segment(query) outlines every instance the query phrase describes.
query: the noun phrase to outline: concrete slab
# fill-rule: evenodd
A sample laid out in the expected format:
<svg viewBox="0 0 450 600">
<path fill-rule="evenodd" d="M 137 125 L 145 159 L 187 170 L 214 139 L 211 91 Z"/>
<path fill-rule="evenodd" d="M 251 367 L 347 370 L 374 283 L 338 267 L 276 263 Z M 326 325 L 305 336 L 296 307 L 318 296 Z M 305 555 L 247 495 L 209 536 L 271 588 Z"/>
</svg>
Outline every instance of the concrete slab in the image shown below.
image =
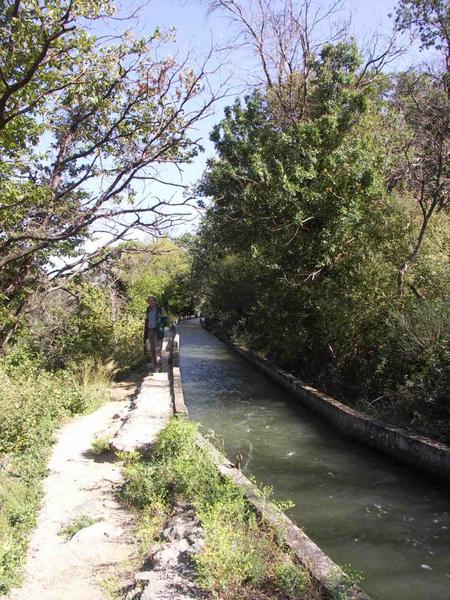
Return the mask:
<svg viewBox="0 0 450 600">
<path fill-rule="evenodd" d="M 165 426 L 173 415 L 173 407 L 169 379 L 167 371 L 167 354 L 164 347 L 163 351 L 162 372 L 151 373 L 144 378 L 139 391 L 127 419 L 120 428 L 110 442 L 111 449 L 116 452 L 129 452 L 133 450 L 148 451 L 155 441 L 158 434 Z"/>
</svg>

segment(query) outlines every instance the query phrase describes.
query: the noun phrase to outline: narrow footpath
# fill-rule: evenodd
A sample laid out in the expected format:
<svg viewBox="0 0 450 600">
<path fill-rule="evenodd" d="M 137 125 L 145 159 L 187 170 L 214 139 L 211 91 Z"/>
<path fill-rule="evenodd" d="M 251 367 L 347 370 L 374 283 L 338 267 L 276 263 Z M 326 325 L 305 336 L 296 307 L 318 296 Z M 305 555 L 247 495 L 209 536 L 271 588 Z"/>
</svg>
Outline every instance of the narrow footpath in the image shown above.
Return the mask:
<svg viewBox="0 0 450 600">
<path fill-rule="evenodd" d="M 128 408 L 129 400 L 107 402 L 93 413 L 73 419 L 61 428 L 48 466 L 49 473 L 44 482 L 44 498 L 37 525 L 30 541 L 24 573 L 24 585 L 8 595 L 9 600 L 73 600 L 77 599 L 102 600 L 108 598 L 106 589 L 109 581 L 125 570 L 125 563 L 132 560 L 136 553 L 136 544 L 133 538 L 134 517 L 123 509 L 115 499 L 114 493 L 121 482 L 120 465 L 108 455 L 95 456 L 90 446 L 96 437 L 101 437 L 120 427 L 121 421 Z M 81 519 L 92 524 L 80 530 L 69 541 L 62 534 L 65 528 L 76 525 Z M 115 396 L 122 396 L 120 388 L 112 390 Z"/>
<path fill-rule="evenodd" d="M 184 551 L 191 545 L 183 537 L 192 536 L 192 518 L 187 508 L 180 507 L 175 517 L 179 526 L 175 536 L 167 535 L 165 541 L 157 548 L 148 549 L 148 556 L 142 558 L 134 535 L 136 524 L 134 515 L 122 507 L 116 499 L 116 493 L 123 482 L 120 462 L 116 461 L 112 453 L 95 454 L 92 450 L 93 439 L 110 439 L 110 447 L 116 450 L 148 449 L 173 413 L 167 369 L 167 342 L 163 351 L 162 373 L 155 373 L 113 386 L 111 396 L 114 401 L 108 402 L 91 414 L 75 418 L 60 429 L 48 467 L 49 473 L 44 482 L 44 498 L 37 525 L 30 541 L 24 572 L 23 586 L 12 591 L 2 600 L 108 600 L 112 598 L 143 599 L 179 599 L 204 597 L 193 582 L 195 575 L 189 565 L 188 554 Z M 79 529 L 70 539 L 64 534 L 68 527 Z M 150 558 L 151 566 L 142 571 L 142 563 Z"/>
</svg>

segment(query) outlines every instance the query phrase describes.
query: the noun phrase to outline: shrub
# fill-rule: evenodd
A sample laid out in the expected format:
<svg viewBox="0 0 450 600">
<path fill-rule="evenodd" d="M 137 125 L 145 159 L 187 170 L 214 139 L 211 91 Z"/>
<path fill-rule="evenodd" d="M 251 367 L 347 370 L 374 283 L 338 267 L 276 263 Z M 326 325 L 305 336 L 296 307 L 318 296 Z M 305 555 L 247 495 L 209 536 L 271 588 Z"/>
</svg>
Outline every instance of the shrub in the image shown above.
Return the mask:
<svg viewBox="0 0 450 600">
<path fill-rule="evenodd" d="M 287 594 L 293 597 L 298 597 L 306 594 L 311 585 L 311 577 L 306 570 L 289 560 L 284 561 L 275 566 L 275 574 L 276 580 L 275 585 L 278 590 Z"/>
<path fill-rule="evenodd" d="M 389 334 L 381 353 L 382 357 L 380 368 L 380 375 L 385 382 L 385 395 L 387 399 L 381 406 L 381 410 L 385 412 L 389 411 L 391 419 L 404 426 L 411 426 L 426 434 L 439 436 L 445 441 L 450 440 L 449 414 L 450 364 L 450 303 L 436 300 L 422 302 L 399 312 L 394 312 L 391 318 Z"/>
<path fill-rule="evenodd" d="M 29 484 L 6 472 L 0 472 L 0 504 L 1 508 L 0 515 L 0 594 L 7 593 L 12 584 L 17 582 L 16 574 L 26 552 L 28 530 L 35 525 L 35 513 L 38 507 L 39 499 L 39 494 L 35 488 Z"/>
<path fill-rule="evenodd" d="M 199 512 L 199 516 L 206 533 L 205 551 L 196 556 L 196 561 L 201 585 L 207 589 L 215 590 L 221 599 L 236 598 L 243 589 L 250 587 L 257 587 L 262 584 L 268 573 L 268 568 L 276 551 L 271 543 L 271 539 L 260 532 L 256 520 L 245 518 L 248 510 L 243 498 L 236 495 L 218 500 L 211 506 Z"/>
<path fill-rule="evenodd" d="M 95 380 L 92 373 L 92 380 L 80 382 L 76 373 L 69 370 L 52 373 L 37 369 L 33 369 L 22 374 L 19 369 L 13 370 L 4 368 L 0 364 L 0 384 L 3 396 L 3 414 L 0 423 L 0 453 L 20 453 L 31 447 L 33 444 L 44 445 L 50 442 L 55 427 L 62 417 L 86 411 L 97 403 L 100 392 L 104 392 L 105 384 Z"/>
<path fill-rule="evenodd" d="M 92 441 L 91 446 L 91 450 L 93 454 L 98 455 L 107 454 L 110 450 L 109 444 L 110 438 L 108 434 L 103 436 L 97 437 Z"/>
</svg>

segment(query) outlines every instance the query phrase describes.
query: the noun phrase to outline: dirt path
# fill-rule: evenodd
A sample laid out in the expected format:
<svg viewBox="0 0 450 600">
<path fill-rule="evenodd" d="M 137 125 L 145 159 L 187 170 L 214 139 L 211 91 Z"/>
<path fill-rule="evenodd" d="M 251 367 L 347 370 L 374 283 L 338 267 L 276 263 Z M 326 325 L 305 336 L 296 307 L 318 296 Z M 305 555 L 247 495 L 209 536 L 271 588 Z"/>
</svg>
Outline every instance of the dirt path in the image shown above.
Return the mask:
<svg viewBox="0 0 450 600">
<path fill-rule="evenodd" d="M 107 403 L 91 414 L 76 418 L 61 428 L 49 464 L 49 474 L 44 483 L 45 497 L 36 528 L 31 539 L 24 574 L 24 583 L 22 587 L 14 590 L 7 596 L 8 600 L 106 600 L 110 598 L 105 582 L 112 579 L 117 587 L 117 576 L 130 568 L 130 562 L 136 554 L 136 543 L 133 537 L 134 520 L 132 515 L 123 509 L 115 499 L 114 493 L 122 481 L 120 466 L 110 455 L 103 458 L 94 455 L 91 450 L 91 444 L 95 436 L 120 425 L 119 411 L 125 411 L 129 404 L 129 398 L 134 392 L 140 379 L 137 375 L 124 382 L 113 385 L 112 396 L 116 401 Z M 86 517 L 96 522 L 76 533 L 69 542 L 60 534 L 63 528 L 73 524 L 82 517 Z"/>
</svg>

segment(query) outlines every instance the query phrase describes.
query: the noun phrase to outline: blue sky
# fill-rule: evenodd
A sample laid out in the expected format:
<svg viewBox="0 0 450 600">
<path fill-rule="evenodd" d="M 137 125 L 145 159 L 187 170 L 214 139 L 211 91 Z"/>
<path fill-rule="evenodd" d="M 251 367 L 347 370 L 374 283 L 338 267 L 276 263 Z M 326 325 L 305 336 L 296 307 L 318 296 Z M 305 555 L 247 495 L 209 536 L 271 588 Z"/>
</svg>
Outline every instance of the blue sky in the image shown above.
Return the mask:
<svg viewBox="0 0 450 600">
<path fill-rule="evenodd" d="M 164 28 L 175 27 L 177 39 L 176 45 L 180 55 L 192 51 L 200 57 L 207 53 L 212 43 L 219 44 L 228 39 L 232 32 L 226 19 L 216 14 L 207 15 L 207 2 L 199 0 L 151 0 L 141 12 L 135 34 L 148 34 L 157 26 Z M 393 13 L 397 0 L 343 0 L 342 18 L 351 15 L 352 32 L 361 44 L 366 44 L 376 32 L 383 36 L 388 36 L 392 29 L 392 19 L 388 18 L 389 13 Z M 233 99 L 229 98 L 218 103 L 213 116 L 202 124 L 200 130 L 206 150 L 206 154 L 211 155 L 214 151 L 208 139 L 212 126 L 222 118 L 224 105 L 232 103 Z M 246 64 L 250 67 L 251 61 L 249 56 L 238 53 L 233 64 L 226 65 L 236 73 Z M 207 157 L 202 156 L 189 171 L 196 180 L 201 174 Z M 331 0 L 317 1 L 317 5 L 327 5 Z M 126 4 L 128 8 L 139 3 L 134 1 Z M 407 56 L 402 66 L 406 66 L 406 62 L 411 60 Z M 235 82 L 238 90 L 241 80 Z M 224 68 L 223 77 L 228 74 Z"/>
</svg>

